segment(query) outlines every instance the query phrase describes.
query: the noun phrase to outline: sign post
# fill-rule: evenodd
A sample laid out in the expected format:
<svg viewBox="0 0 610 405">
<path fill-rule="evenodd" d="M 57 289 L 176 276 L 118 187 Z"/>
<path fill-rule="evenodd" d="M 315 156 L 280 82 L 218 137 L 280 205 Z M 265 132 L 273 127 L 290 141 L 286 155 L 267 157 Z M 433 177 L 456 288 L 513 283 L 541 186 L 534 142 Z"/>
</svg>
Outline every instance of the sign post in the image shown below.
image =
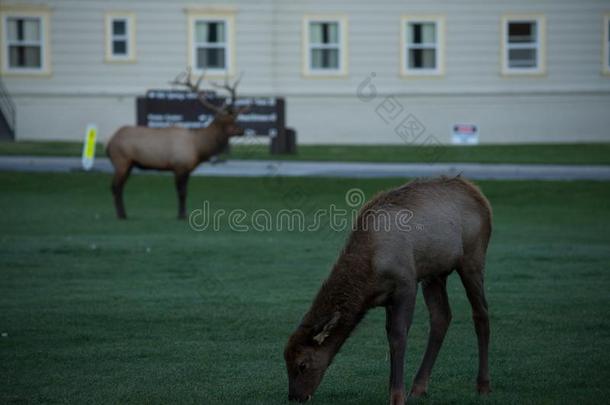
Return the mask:
<svg viewBox="0 0 610 405">
<path fill-rule="evenodd" d="M 86 130 L 83 148 L 82 157 L 82 165 L 84 170 L 89 171 L 93 166 L 95 157 L 95 153 L 97 133 L 98 132 L 96 124 L 89 124 Z"/>
</svg>

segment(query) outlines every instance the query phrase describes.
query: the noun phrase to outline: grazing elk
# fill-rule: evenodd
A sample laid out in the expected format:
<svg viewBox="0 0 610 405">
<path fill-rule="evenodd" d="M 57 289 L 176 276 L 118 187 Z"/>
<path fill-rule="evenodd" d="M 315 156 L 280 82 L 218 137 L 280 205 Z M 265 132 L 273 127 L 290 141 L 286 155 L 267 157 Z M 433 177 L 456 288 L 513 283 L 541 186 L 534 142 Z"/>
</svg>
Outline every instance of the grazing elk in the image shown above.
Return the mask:
<svg viewBox="0 0 610 405">
<path fill-rule="evenodd" d="M 368 310 L 373 307 L 384 306 L 386 310 L 386 328 L 390 351 L 390 404 L 404 404 L 406 397 L 403 375 L 407 333 L 412 321 L 418 283 L 422 284 L 423 294 L 430 316 L 429 338 L 423 360 L 414 380 L 411 393 L 415 397 L 426 393 L 433 366 L 451 319 L 451 314 L 446 289 L 446 278 L 454 269 L 459 274 L 472 308 L 475 329 L 478 340 L 479 362 L 477 389 L 479 393 L 490 393 L 490 382 L 488 370 L 489 321 L 484 290 L 484 268 L 486 252 L 491 233 L 492 212 L 488 201 L 474 185 L 460 177 L 415 181 L 379 195 L 366 204 L 360 212 L 352 232 L 330 275 L 321 288 L 301 323 L 289 339 L 284 353 L 289 381 L 289 399 L 303 402 L 310 399 L 335 355 Z"/>
<path fill-rule="evenodd" d="M 216 115 L 213 120 L 206 128 L 188 129 L 179 127 L 161 128 L 152 128 L 136 126 L 123 126 L 112 137 L 107 145 L 106 151 L 115 169 L 114 177 L 112 181 L 112 190 L 117 217 L 124 220 L 126 216 L 123 199 L 123 188 L 132 168 L 153 169 L 174 172 L 175 180 L 179 203 L 178 218 L 183 220 L 186 216 L 185 202 L 187 191 L 187 182 L 192 171 L 202 162 L 219 153 L 227 146 L 230 137 L 243 135 L 244 131 L 236 122 L 237 116 L 245 110 L 235 108 L 236 90 L 240 77 L 231 86 L 226 78 L 223 86 L 212 82 L 213 86 L 227 90 L 230 96 L 230 102 L 220 107 L 209 102 L 199 90 L 203 75 L 193 84 L 190 68 L 177 77 L 171 84 L 182 85 L 199 94 L 199 101 Z"/>
</svg>

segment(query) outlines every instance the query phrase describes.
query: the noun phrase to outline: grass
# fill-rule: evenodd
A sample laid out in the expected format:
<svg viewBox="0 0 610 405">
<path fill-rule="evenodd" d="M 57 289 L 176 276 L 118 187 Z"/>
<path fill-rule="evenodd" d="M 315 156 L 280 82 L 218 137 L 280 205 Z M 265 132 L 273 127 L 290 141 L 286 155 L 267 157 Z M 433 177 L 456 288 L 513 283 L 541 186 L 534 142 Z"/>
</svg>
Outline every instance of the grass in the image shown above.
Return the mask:
<svg viewBox="0 0 610 405">
<path fill-rule="evenodd" d="M 610 143 L 590 144 L 529 144 L 507 145 L 449 146 L 370 145 L 299 145 L 297 155 L 270 155 L 267 138 L 256 138 L 251 144 L 233 145 L 229 159 L 260 159 L 322 161 L 402 162 L 407 163 L 452 162 L 485 163 L 525 163 L 581 165 L 579 164 L 606 165 L 610 164 Z M 81 156 L 82 144 L 75 142 L 41 142 L 21 141 L 12 143 L 0 143 L 0 155 L 68 156 Z M 103 146 L 99 144 L 96 151 L 97 156 L 105 156 Z"/>
<path fill-rule="evenodd" d="M 109 176 L 101 174 L 36 174 L 0 173 L 0 332 L 7 335 L 0 337 L 0 403 L 111 403 L 286 404 L 287 387 L 282 352 L 287 337 L 300 320 L 342 246 L 345 233 L 322 230 L 315 232 L 234 232 L 224 222 L 219 231 L 196 232 L 174 218 L 176 209 L 171 176 L 134 175 L 125 191 L 130 221 L 115 221 L 108 188 Z M 456 275 L 450 277 L 449 292 L 454 318 L 433 374 L 429 397 L 416 403 L 598 403 L 609 396 L 610 356 L 607 351 L 610 344 L 610 233 L 610 186 L 602 182 L 480 182 L 495 209 L 495 229 L 488 260 L 487 287 L 492 326 L 491 367 L 493 394 L 480 400 L 474 392 L 476 365 L 476 343 L 466 297 Z M 345 209 L 344 192 L 358 186 L 368 195 L 398 184 L 398 180 L 196 178 L 190 184 L 189 208 L 196 209 L 209 199 L 212 210 L 242 208 L 251 214 L 255 209 L 301 208 L 310 213 L 333 204 Z M 383 310 L 372 310 L 336 358 L 314 398 L 313 404 L 378 404 L 387 402 L 388 365 Z M 424 351 L 428 319 L 420 296 L 408 341 L 407 380 L 411 379 Z"/>
</svg>

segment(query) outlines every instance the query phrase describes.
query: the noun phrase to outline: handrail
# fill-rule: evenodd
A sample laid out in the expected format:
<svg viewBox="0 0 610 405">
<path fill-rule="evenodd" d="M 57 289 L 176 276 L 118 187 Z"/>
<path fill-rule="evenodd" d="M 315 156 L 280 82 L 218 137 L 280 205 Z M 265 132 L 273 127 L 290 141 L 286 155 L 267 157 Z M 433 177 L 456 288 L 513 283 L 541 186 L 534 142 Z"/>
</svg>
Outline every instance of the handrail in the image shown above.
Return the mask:
<svg viewBox="0 0 610 405">
<path fill-rule="evenodd" d="M 16 107 L 6 88 L 0 79 L 0 111 L 4 116 L 9 127 L 13 135 L 15 133 L 16 115 Z"/>
</svg>

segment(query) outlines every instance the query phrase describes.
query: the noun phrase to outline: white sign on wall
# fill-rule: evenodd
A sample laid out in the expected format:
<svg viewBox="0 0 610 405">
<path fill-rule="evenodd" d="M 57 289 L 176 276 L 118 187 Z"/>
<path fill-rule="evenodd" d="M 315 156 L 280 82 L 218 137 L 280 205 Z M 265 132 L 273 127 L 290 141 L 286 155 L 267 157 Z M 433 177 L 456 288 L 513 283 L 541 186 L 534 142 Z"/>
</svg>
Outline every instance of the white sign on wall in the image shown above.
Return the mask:
<svg viewBox="0 0 610 405">
<path fill-rule="evenodd" d="M 459 145 L 474 145 L 479 143 L 479 134 L 477 125 L 473 124 L 462 124 L 454 124 L 452 127 L 452 143 Z"/>
</svg>

